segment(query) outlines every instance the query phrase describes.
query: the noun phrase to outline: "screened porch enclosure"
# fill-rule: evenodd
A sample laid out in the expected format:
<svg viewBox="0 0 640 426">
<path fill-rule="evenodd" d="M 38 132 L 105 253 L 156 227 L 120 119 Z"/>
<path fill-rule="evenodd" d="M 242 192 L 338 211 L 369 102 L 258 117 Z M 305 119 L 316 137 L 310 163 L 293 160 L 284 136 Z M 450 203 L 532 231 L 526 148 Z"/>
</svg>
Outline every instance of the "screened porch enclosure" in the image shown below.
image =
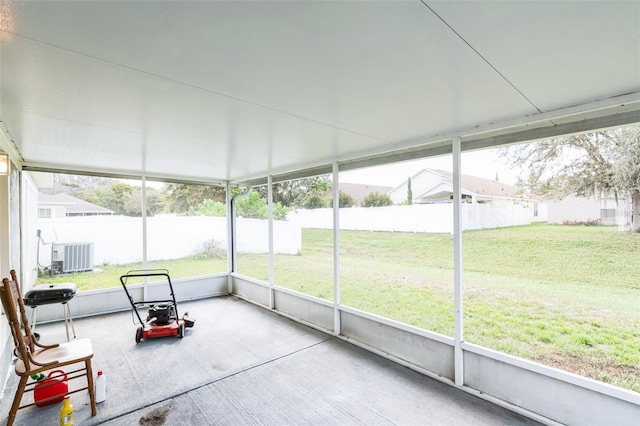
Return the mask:
<svg viewBox="0 0 640 426">
<path fill-rule="evenodd" d="M 170 255 L 196 257 L 208 251 L 224 254 L 186 269 L 173 268 L 178 300 L 204 311 L 190 337 L 135 346 L 131 334 L 120 352 L 119 340 L 97 355 L 111 371 L 124 359 L 136 364 L 152 351 L 190 352 L 202 329 L 209 333 L 192 368 L 175 369 L 177 384 L 182 377 L 195 380 L 176 388 L 175 413 L 166 412 L 168 422 L 202 399 L 222 403 L 214 410 L 220 423 L 288 423 L 286 409 L 298 422 L 419 424 L 427 414 L 418 402 L 430 394 L 441 410 L 432 423 L 530 422 L 578 424 L 637 424 L 640 418 L 639 393 L 599 381 L 501 351 L 472 339 L 468 322 L 493 313 L 477 296 L 484 289 L 506 303 L 514 286 L 532 287 L 522 272 L 500 280 L 466 268 L 464 250 L 474 242 L 463 233 L 463 155 L 488 149 L 640 123 L 640 3 L 636 1 L 373 1 L 369 2 L 155 1 L 81 2 L 0 0 L 0 159 L 8 160 L 7 174 L 0 174 L 0 271 L 18 270 L 25 292 L 35 284 L 46 256 L 39 252 L 40 239 L 51 243 L 62 226 L 46 228 L 64 201 L 39 207 L 39 188 L 52 188 L 49 173 L 100 177 L 122 191 L 122 181 L 136 181 L 127 204 L 100 206 L 117 217 L 77 219 L 102 233 L 93 253 L 103 266 L 132 261 L 144 269 Z M 334 190 L 327 234 L 284 231 L 272 185 L 326 175 L 338 188 L 344 173 L 380 166 L 441 157 L 449 158 L 451 211 L 442 216 L 446 235 L 429 243 L 440 251 L 421 251 L 423 261 L 407 262 L 395 251 L 383 265 L 397 276 L 374 270 L 379 253 L 372 243 L 361 260 L 351 255 L 367 243 L 341 228 L 340 195 Z M 115 281 L 113 286 L 82 290 L 71 303 L 72 314 L 86 337 L 102 339 L 94 324 L 113 319 L 117 330 L 130 305 Z M 159 196 L 154 185 L 165 184 L 216 187 L 218 197 L 205 207 L 219 215 L 214 219 L 193 213 L 194 223 L 168 222 L 154 209 Z M 151 412 L 137 410 L 146 403 L 162 405 L 173 397 L 154 388 L 152 399 L 121 410 L 105 405 L 99 419 L 125 424 Z M 268 213 L 259 232 L 236 209 L 252 188 L 264 191 Z M 621 317 L 634 308 L 636 279 L 618 300 L 607 299 L 601 304 Z M 0 326 L 1 379 L 11 378 L 12 339 L 6 326 Z M 42 331 L 59 330 L 62 308 L 56 304 L 37 308 Z M 283 257 L 296 255 L 297 246 L 283 250 L 291 233 L 304 254 L 309 238 L 314 242 L 314 262 L 301 266 Z M 371 386 L 398 390 L 382 400 L 358 386 L 363 376 L 386 379 Z M 537 332 L 550 323 L 518 316 L 525 304 L 513 304 L 504 320 L 524 322 Z M 547 291 L 561 301 L 581 299 L 581 283 L 566 278 L 563 294 Z M 146 282 L 133 289 L 145 299 L 162 291 L 163 282 Z M 258 376 L 264 372 L 278 387 L 274 400 L 251 390 L 269 388 Z M 285 410 L 274 417 L 253 407 L 243 412 L 245 400 Z M 400 300 L 424 309 L 418 322 L 403 310 Z M 58 243 L 85 242 L 80 226 Z M 121 381 L 144 393 L 144 379 L 134 375 Z M 600 326 L 597 308 L 583 323 L 594 330 Z M 587 333 L 577 336 L 582 349 L 598 344 Z M 373 411 L 368 404 L 386 408 L 390 401 L 406 410 Z M 317 363 L 332 383 L 304 368 Z M 363 295 L 384 293 L 382 303 L 366 303 Z M 543 296 L 531 291 L 537 309 L 546 314 Z M 501 328 L 501 319 L 487 318 L 486 332 Z M 225 337 L 230 351 L 212 344 L 218 333 Z M 250 236 L 260 253 L 243 246 L 242 234 Z M 235 320 L 227 331 L 216 309 Z M 203 410 L 195 414 L 195 422 L 214 422 Z M 573 346 L 555 361 L 571 363 Z M 125 230 L 131 239 L 115 239 L 114 227 Z M 181 237 L 199 233 L 205 240 L 192 243 Z M 506 254 L 521 257 L 534 253 L 521 248 Z M 624 341 L 636 335 L 619 332 L 611 340 Z M 495 239 L 475 247 L 478 252 L 494 247 Z M 584 317 L 576 310 L 563 313 L 569 320 Z M 228 389 L 248 398 L 224 398 Z M 458 407 L 472 417 L 452 418 Z M 281 378 L 289 374 L 300 379 L 294 385 Z M 615 277 L 593 284 L 606 289 Z M 615 260 L 595 259 L 615 270 Z M 620 279 L 626 283 L 638 275 L 633 271 Z M 585 245 L 613 239 L 602 235 Z M 425 249 L 421 241 L 411 243 L 417 251 Z M 358 411 L 348 412 L 348 401 L 353 401 Z M 253 340 L 263 346 L 252 355 Z M 313 405 L 316 392 L 326 398 Z M 298 280 L 305 272 L 314 282 Z M 313 387 L 302 380 L 311 373 Z M 235 318 L 233 306 L 244 312 Z"/>
</svg>

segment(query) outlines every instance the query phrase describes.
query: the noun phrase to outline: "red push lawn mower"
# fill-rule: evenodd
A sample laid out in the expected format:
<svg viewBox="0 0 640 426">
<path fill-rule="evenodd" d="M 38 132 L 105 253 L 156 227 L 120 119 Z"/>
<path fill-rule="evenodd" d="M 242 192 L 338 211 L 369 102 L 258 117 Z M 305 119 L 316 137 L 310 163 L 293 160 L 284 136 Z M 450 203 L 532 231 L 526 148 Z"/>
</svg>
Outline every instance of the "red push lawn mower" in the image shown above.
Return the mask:
<svg viewBox="0 0 640 426">
<path fill-rule="evenodd" d="M 168 270 L 164 269 L 155 269 L 151 270 L 138 270 L 130 271 L 126 274 L 120 277 L 120 281 L 131 304 L 132 310 L 135 314 L 140 325 L 136 331 L 135 340 L 137 344 L 143 339 L 171 336 L 177 336 L 181 338 L 184 336 L 185 328 L 189 328 L 194 326 L 195 320 L 188 317 L 188 313 L 186 313 L 180 318 L 178 313 L 177 304 Z M 165 277 L 168 283 L 171 299 L 165 300 L 141 301 L 135 301 L 128 288 L 127 281 L 132 278 L 147 278 L 150 277 Z M 140 310 L 147 309 L 147 316 L 144 322 L 140 313 Z"/>
</svg>

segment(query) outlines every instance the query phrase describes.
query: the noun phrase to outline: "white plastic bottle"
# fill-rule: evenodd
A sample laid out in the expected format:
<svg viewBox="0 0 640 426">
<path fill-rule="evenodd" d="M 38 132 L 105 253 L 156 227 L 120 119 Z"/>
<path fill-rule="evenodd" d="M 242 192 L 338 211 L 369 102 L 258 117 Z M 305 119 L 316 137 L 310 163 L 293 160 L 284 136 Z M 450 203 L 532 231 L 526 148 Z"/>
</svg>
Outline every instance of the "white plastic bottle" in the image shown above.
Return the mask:
<svg viewBox="0 0 640 426">
<path fill-rule="evenodd" d="M 95 393 L 96 403 L 104 402 L 106 398 L 106 378 L 103 371 L 98 371 L 97 377 L 95 381 Z"/>
</svg>

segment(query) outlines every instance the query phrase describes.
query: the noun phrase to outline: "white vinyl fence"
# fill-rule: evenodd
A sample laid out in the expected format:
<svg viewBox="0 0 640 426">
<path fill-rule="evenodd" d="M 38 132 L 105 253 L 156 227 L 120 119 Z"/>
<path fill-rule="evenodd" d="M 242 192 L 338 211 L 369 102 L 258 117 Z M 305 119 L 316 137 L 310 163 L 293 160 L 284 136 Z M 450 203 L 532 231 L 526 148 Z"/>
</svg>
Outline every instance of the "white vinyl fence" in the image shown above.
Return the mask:
<svg viewBox="0 0 640 426">
<path fill-rule="evenodd" d="M 340 229 L 395 232 L 438 233 L 453 233 L 453 204 L 449 203 L 444 204 L 422 204 L 368 208 L 346 208 L 340 209 Z M 462 229 L 467 230 L 506 227 L 531 224 L 533 220 L 533 212 L 529 206 L 512 204 L 508 205 L 462 204 Z M 301 209 L 287 215 L 287 220 L 304 228 L 333 229 L 333 216 L 332 209 L 319 209 L 307 210 Z"/>
<path fill-rule="evenodd" d="M 37 225 L 41 232 L 42 241 L 39 246 L 39 265 L 46 266 L 51 265 L 51 243 L 94 243 L 93 265 L 118 264 L 142 261 L 142 246 L 143 230 L 141 218 L 121 216 L 88 216 L 86 217 L 69 217 L 53 219 L 38 219 Z M 223 250 L 227 249 L 227 223 L 225 217 L 192 217 L 158 216 L 147 219 L 147 259 L 151 261 L 174 259 L 191 256 L 203 251 L 205 246 L 214 244 Z M 268 253 L 268 220 L 263 220 L 238 218 L 237 223 L 237 237 L 238 251 L 242 253 Z M 299 254 L 301 250 L 301 230 L 299 225 L 282 221 L 274 221 L 274 235 L 279 235 L 274 240 L 274 252 L 286 254 Z"/>
<path fill-rule="evenodd" d="M 37 224 L 42 240 L 39 245 L 39 265 L 46 266 L 51 265 L 51 243 L 93 243 L 93 265 L 118 264 L 142 261 L 142 248 L 143 230 L 141 218 L 121 216 L 90 216 L 47 219 L 38 219 Z M 223 250 L 227 248 L 227 218 L 211 217 L 158 216 L 147 219 L 147 259 L 151 261 L 173 259 L 192 256 L 203 251 L 205 247 L 213 244 Z M 395 232 L 453 233 L 453 205 L 449 204 L 410 205 L 372 208 L 340 208 L 340 229 Z M 285 221 L 274 221 L 274 252 L 284 254 L 299 254 L 301 250 L 301 228 L 333 229 L 333 209 L 314 209 L 291 212 Z M 532 222 L 532 212 L 528 207 L 520 205 L 502 205 L 462 204 L 462 226 L 465 230 L 527 225 Z M 268 220 L 238 218 L 237 224 L 237 243 L 239 253 L 268 253 Z"/>
</svg>

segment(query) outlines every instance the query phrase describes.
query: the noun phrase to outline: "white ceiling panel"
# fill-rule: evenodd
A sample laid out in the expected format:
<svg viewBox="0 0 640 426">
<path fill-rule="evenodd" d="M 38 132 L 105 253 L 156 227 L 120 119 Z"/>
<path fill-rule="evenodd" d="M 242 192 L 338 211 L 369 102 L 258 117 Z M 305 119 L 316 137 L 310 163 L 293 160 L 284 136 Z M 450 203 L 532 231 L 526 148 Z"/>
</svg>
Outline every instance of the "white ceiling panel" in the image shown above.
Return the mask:
<svg viewBox="0 0 640 426">
<path fill-rule="evenodd" d="M 375 2 L 149 1 L 2 1 L 4 15 L 0 29 L 0 119 L 27 166 L 95 170 L 126 174 L 194 180 L 236 182 L 408 149 L 455 135 L 467 136 L 489 130 L 501 134 L 543 127 L 554 128 L 553 119 L 578 122 L 583 114 L 619 114 L 618 97 L 625 95 L 625 111 L 640 111 L 640 2 L 481 2 L 379 1 Z M 577 104 L 588 105 L 568 120 L 563 112 Z M 601 99 L 614 99 L 607 109 L 602 109 Z"/>
<path fill-rule="evenodd" d="M 486 2 L 466 1 L 462 2 L 429 2 L 432 9 L 498 71 L 542 111 L 547 111 L 569 105 L 584 103 L 609 96 L 637 91 L 640 84 L 640 1 L 548 1 L 509 1 L 498 2 L 492 7 L 487 7 Z"/>
</svg>

